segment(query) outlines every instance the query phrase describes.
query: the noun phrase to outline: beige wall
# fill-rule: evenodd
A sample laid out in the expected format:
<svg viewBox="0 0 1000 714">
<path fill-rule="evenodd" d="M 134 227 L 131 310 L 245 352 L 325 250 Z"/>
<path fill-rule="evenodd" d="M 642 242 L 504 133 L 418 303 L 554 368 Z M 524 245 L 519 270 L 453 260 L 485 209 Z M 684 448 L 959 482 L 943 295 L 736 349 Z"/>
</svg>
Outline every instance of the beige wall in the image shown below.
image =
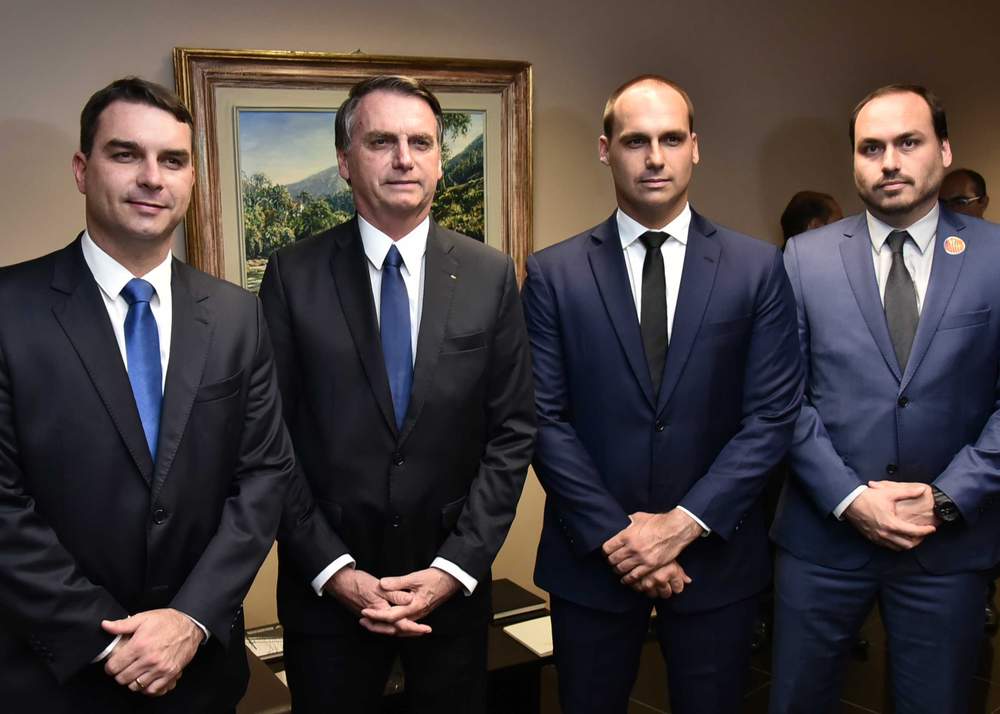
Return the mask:
<svg viewBox="0 0 1000 714">
<path fill-rule="evenodd" d="M 949 109 L 956 162 L 982 171 L 997 197 L 988 217 L 1000 221 L 1000 54 L 997 50 L 1000 3 L 957 1 L 948 6 L 926 0 L 912 2 L 708 0 L 698 3 L 643 0 L 617 4 L 599 0 L 508 0 L 504 3 L 396 0 L 215 0 L 178 0 L 158 4 L 119 0 L 92 2 L 6 0 L 0 30 L 0 152 L 5 168 L 0 174 L 0 265 L 22 260 L 62 246 L 82 227 L 82 203 L 69 174 L 80 108 L 93 90 L 128 72 L 172 84 L 171 49 L 175 46 L 287 49 L 520 59 L 535 67 L 535 246 L 547 246 L 604 218 L 612 210 L 613 196 L 605 170 L 596 160 L 596 139 L 604 97 L 619 82 L 639 72 L 661 72 L 686 85 L 696 104 L 702 161 L 695 178 L 694 205 L 717 221 L 773 241 L 778 235 L 777 217 L 791 193 L 804 187 L 832 192 L 849 211 L 858 209 L 850 174 L 845 118 L 856 100 L 876 85 L 902 80 L 926 83 L 942 95 Z M 543 501 L 536 481 L 530 480 L 516 522 L 495 571 L 528 585 Z M 273 620 L 273 568 L 266 569 L 247 605 L 252 622 Z"/>
</svg>

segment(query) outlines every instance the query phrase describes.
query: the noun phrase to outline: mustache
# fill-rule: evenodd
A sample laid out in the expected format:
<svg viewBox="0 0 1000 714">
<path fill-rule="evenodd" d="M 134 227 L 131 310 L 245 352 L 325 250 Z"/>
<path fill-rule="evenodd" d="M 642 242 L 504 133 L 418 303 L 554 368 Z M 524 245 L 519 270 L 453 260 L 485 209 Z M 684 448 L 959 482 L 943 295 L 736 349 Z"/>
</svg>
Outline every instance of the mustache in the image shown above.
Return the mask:
<svg viewBox="0 0 1000 714">
<path fill-rule="evenodd" d="M 904 176 L 892 176 L 884 179 L 875 184 L 875 188 L 882 188 L 889 184 L 900 183 L 904 183 L 912 186 L 914 182 L 911 178 Z"/>
</svg>

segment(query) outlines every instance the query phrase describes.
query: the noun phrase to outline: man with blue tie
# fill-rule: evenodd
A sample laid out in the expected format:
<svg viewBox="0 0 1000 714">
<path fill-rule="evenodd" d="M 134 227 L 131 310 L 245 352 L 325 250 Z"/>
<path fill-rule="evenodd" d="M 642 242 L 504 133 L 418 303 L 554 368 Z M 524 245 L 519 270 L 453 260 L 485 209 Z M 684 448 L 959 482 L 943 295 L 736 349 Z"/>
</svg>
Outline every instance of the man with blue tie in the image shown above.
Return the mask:
<svg viewBox="0 0 1000 714">
<path fill-rule="evenodd" d="M 987 572 L 1000 558 L 1000 458 L 1000 381 L 1000 284 L 995 277 L 1000 258 L 1000 226 L 954 213 L 937 203 L 943 175 L 952 158 L 944 108 L 931 92 L 917 85 L 890 85 L 874 91 L 858 104 L 849 121 L 855 182 L 866 211 L 789 241 L 785 261 L 797 301 L 800 343 L 806 371 L 806 393 L 789 457 L 792 475 L 786 482 L 771 535 L 779 546 L 776 575 L 776 620 L 771 711 L 777 714 L 838 712 L 847 648 L 876 601 L 886 630 L 895 710 L 912 714 L 966 711 L 982 631 Z"/>
<path fill-rule="evenodd" d="M 142 712 L 210 713 L 233 711 L 246 688 L 248 671 L 243 640 L 242 600 L 274 537 L 294 456 L 282 423 L 270 347 L 258 301 L 247 292 L 197 271 L 171 257 L 171 235 L 187 209 L 193 184 L 192 119 L 187 109 L 164 87 L 129 77 L 94 93 L 82 112 L 80 148 L 73 158 L 73 172 L 86 206 L 86 230 L 62 251 L 0 271 L 0 664 L 0 701 L 9 713 Z"/>
<path fill-rule="evenodd" d="M 285 670 L 295 712 L 377 712 L 394 658 L 402 660 L 409 712 L 474 714 L 485 710 L 487 625 L 490 620 L 490 568 L 511 524 L 531 454 L 535 434 L 529 349 L 511 259 L 479 242 L 438 226 L 430 217 L 432 199 L 441 174 L 442 111 L 437 99 L 421 82 L 406 77 L 381 75 L 355 85 L 335 117 L 338 172 L 351 185 L 357 214 L 352 220 L 275 253 L 269 263 L 260 292 L 274 342 L 285 415 L 299 460 L 279 534 L 278 609 L 285 632 Z"/>
<path fill-rule="evenodd" d="M 770 580 L 770 565 L 761 495 L 768 475 L 788 447 L 801 396 L 801 368 L 795 349 L 794 303 L 777 248 L 711 223 L 688 206 L 688 184 L 699 155 L 691 100 L 678 84 L 647 74 L 625 83 L 606 103 L 599 159 L 611 168 L 619 209 L 604 223 L 530 257 L 523 298 L 533 354 L 539 433 L 534 465 L 546 493 L 545 515 L 535 574 L 536 582 L 551 593 L 552 621 L 561 704 L 566 713 L 625 713 L 654 606 L 656 631 L 667 666 L 671 710 L 679 713 L 732 714 L 740 710 L 748 669 L 757 595 Z"/>
</svg>

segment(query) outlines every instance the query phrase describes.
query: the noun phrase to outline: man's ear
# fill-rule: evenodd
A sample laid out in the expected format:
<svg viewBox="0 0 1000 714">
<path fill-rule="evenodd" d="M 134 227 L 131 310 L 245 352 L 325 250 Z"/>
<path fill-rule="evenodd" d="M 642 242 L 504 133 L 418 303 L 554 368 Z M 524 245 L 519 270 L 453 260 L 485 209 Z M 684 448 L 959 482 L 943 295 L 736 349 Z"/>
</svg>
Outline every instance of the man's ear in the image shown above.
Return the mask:
<svg viewBox="0 0 1000 714">
<path fill-rule="evenodd" d="M 82 194 L 86 194 L 85 180 L 88 158 L 82 152 L 78 151 L 72 156 L 72 169 L 78 190 Z"/>
<path fill-rule="evenodd" d="M 599 158 L 600 162 L 606 165 L 609 165 L 609 159 L 608 155 L 609 147 L 609 140 L 603 133 L 599 138 Z"/>
</svg>

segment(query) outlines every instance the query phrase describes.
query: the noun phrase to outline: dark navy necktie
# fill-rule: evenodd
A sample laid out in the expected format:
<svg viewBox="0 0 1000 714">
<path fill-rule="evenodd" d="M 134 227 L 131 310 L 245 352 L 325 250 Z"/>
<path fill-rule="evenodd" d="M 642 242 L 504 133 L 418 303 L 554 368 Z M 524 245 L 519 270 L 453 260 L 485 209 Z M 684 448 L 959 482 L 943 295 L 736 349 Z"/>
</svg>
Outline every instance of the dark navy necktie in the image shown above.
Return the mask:
<svg viewBox="0 0 1000 714">
<path fill-rule="evenodd" d="M 155 291 L 152 285 L 144 280 L 136 278 L 129 281 L 121 291 L 121 295 L 129 305 L 124 327 L 128 373 L 138 411 L 152 459 L 156 459 L 157 445 L 162 397 L 162 372 L 158 328 L 150 306 L 150 301 Z"/>
<path fill-rule="evenodd" d="M 907 231 L 892 231 L 887 239 L 892 253 L 892 261 L 884 292 L 884 308 L 890 335 L 900 368 L 905 371 L 919 320 L 919 315 L 915 287 L 904 261 L 903 248 L 907 240 L 912 240 Z"/>
<path fill-rule="evenodd" d="M 646 254 L 643 265 L 640 316 L 640 328 L 647 360 L 654 389 L 654 393 L 658 394 L 667 357 L 668 341 L 665 270 L 661 247 L 668 238 L 668 234 L 656 231 L 647 231 L 639 237 L 646 249 Z"/>
<path fill-rule="evenodd" d="M 409 300 L 401 272 L 402 257 L 394 244 L 388 251 L 383 266 L 380 299 L 380 333 L 385 365 L 392 397 L 397 428 L 401 430 L 408 406 L 412 384 L 413 370 Z"/>
</svg>

